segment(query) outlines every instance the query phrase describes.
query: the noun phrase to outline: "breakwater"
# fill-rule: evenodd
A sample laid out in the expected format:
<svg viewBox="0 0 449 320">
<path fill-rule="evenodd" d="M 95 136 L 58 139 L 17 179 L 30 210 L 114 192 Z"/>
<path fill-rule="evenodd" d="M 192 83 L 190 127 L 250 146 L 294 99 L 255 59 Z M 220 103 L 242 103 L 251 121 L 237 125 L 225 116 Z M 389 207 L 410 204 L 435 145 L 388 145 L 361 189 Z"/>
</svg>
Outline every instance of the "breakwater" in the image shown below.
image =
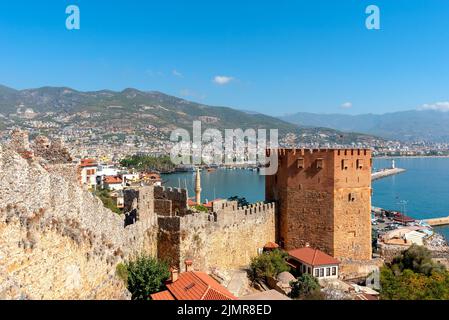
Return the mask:
<svg viewBox="0 0 449 320">
<path fill-rule="evenodd" d="M 407 170 L 400 168 L 392 168 L 390 169 L 384 169 L 380 171 L 375 172 L 371 174 L 372 180 L 373 181 L 388 177 L 390 176 L 399 174 L 404 172 Z"/>
<path fill-rule="evenodd" d="M 449 216 L 447 217 L 436 218 L 423 220 L 423 221 L 427 223 L 431 226 L 438 226 L 449 225 Z"/>
</svg>

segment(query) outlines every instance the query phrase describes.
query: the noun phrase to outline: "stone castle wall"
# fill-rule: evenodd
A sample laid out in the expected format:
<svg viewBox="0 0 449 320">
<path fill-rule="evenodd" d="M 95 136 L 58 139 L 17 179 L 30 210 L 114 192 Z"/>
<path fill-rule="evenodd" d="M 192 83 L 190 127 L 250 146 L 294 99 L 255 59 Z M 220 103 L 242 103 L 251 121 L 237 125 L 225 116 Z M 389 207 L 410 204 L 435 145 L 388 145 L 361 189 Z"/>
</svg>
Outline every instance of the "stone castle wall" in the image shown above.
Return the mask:
<svg viewBox="0 0 449 320">
<path fill-rule="evenodd" d="M 191 259 L 194 264 L 194 269 L 208 271 L 215 268 L 232 269 L 247 266 L 251 258 L 257 255 L 258 249 L 263 247 L 267 242 L 275 240 L 275 209 L 273 204 L 266 204 L 260 203 L 238 209 L 237 202 L 218 202 L 213 204 L 213 212 L 191 212 L 188 208 L 184 199 L 185 190 L 173 189 L 167 189 L 155 187 L 155 195 L 167 199 L 172 198 L 180 205 L 168 205 L 163 208 L 172 208 L 172 211 L 165 211 L 161 214 L 156 210 L 158 217 L 158 257 L 166 260 L 171 264 L 182 269 L 185 259 Z"/>
<path fill-rule="evenodd" d="M 61 139 L 51 140 L 44 136 L 38 136 L 30 143 L 28 134 L 26 131 L 18 130 L 12 130 L 9 147 L 17 152 L 27 159 L 38 159 L 47 165 L 64 164 L 71 163 L 72 158 L 68 149 Z"/>
<path fill-rule="evenodd" d="M 150 221 L 140 221 L 125 228 L 123 219 L 103 206 L 100 200 L 81 188 L 73 179 L 65 177 L 57 172 L 45 169 L 42 165 L 6 146 L 0 146 L 0 297 L 8 299 L 20 298 L 39 299 L 120 299 L 129 297 L 122 281 L 116 277 L 115 270 L 118 263 L 140 252 L 156 253 L 156 226 Z"/>
<path fill-rule="evenodd" d="M 188 199 L 187 190 L 185 189 L 173 188 L 167 188 L 158 186 L 154 186 L 154 192 L 155 212 L 160 215 L 167 215 L 174 214 L 182 216 L 188 213 L 187 203 Z"/>
<path fill-rule="evenodd" d="M 257 256 L 258 250 L 263 248 L 266 243 L 275 241 L 275 209 L 274 204 L 265 204 L 262 203 L 235 209 L 226 208 L 209 215 L 199 213 L 182 217 L 180 223 L 180 263 L 190 258 L 194 263 L 194 267 L 200 270 L 212 270 L 216 268 L 227 269 L 234 269 L 248 266 L 252 257 Z"/>
</svg>

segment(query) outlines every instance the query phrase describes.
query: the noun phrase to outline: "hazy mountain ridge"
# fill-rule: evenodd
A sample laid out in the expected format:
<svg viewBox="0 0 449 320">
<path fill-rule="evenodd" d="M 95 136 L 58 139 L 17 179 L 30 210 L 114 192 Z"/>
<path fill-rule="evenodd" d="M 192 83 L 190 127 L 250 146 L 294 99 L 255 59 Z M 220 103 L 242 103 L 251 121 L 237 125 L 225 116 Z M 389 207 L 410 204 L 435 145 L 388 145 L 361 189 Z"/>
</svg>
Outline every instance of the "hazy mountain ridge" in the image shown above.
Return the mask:
<svg viewBox="0 0 449 320">
<path fill-rule="evenodd" d="M 301 128 L 296 125 L 280 119 L 262 114 L 236 110 L 228 107 L 210 106 L 186 100 L 155 91 L 145 91 L 129 88 L 119 92 L 108 90 L 85 92 L 78 91 L 67 87 L 44 87 L 35 89 L 15 90 L 0 85 L 0 113 L 7 117 L 9 121 L 14 121 L 20 125 L 26 119 L 53 122 L 63 125 L 80 125 L 97 127 L 108 126 L 139 130 L 150 125 L 168 132 L 176 128 L 192 129 L 192 121 L 201 120 L 203 128 L 231 129 L 240 128 L 244 130 L 252 128 L 278 129 L 281 135 L 292 133 L 303 138 L 304 142 L 311 142 L 315 140 L 330 142 L 338 141 L 343 144 L 354 142 L 364 142 L 377 139 L 364 134 L 344 133 L 331 129 L 323 128 Z"/>
<path fill-rule="evenodd" d="M 433 110 L 410 110 L 383 114 L 379 115 L 375 114 L 347 115 L 341 114 L 318 114 L 302 112 L 297 113 L 280 117 L 279 118 L 288 122 L 302 126 L 321 126 L 343 131 L 348 132 L 360 132 L 389 139 L 406 141 L 421 140 L 425 140 L 435 142 L 445 142 L 449 141 L 449 112 L 445 112 Z"/>
</svg>

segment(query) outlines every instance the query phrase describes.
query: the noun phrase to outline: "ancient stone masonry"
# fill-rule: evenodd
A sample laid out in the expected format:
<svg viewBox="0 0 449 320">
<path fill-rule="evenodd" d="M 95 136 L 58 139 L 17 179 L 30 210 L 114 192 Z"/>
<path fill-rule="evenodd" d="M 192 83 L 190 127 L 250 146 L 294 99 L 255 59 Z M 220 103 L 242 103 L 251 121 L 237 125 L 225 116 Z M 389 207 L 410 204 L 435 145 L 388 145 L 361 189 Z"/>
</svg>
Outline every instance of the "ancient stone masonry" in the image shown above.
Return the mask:
<svg viewBox="0 0 449 320">
<path fill-rule="evenodd" d="M 64 164 L 45 156 L 45 152 L 35 149 L 37 154 L 44 157 L 61 170 L 47 170 L 37 158 L 28 157 L 26 141 L 15 136 L 11 141 L 11 146 L 0 145 L 0 298 L 59 299 L 113 299 L 130 298 L 123 282 L 115 276 L 116 264 L 140 252 L 156 255 L 156 230 L 155 219 L 142 219 L 125 228 L 123 218 L 104 207 L 100 200 L 81 188 L 75 180 L 62 174 Z M 18 147 L 17 142 L 24 143 Z"/>
<path fill-rule="evenodd" d="M 370 219 L 371 201 L 371 151 L 366 149 L 333 149 L 315 150 L 293 149 L 281 149 L 273 151 L 278 153 L 279 169 L 276 175 L 266 177 L 266 200 L 278 203 L 277 222 L 277 238 L 286 249 L 291 249 L 304 246 L 308 244 L 342 260 L 371 260 L 371 223 Z"/>
<path fill-rule="evenodd" d="M 31 147 L 36 157 L 40 157 L 48 161 L 48 163 L 53 164 L 69 163 L 73 160 L 68 150 L 61 139 L 50 141 L 47 137 L 41 136 L 37 136 L 34 142 Z"/>
<path fill-rule="evenodd" d="M 38 158 L 48 164 L 54 165 L 57 164 L 67 164 L 72 162 L 72 158 L 68 150 L 61 139 L 50 141 L 46 136 L 38 136 L 31 144 L 29 141 L 28 133 L 20 130 L 14 130 L 11 135 L 10 148 L 17 152 L 27 159 Z"/>
<path fill-rule="evenodd" d="M 155 208 L 155 212 L 159 215 L 169 215 L 173 214 L 183 216 L 189 213 L 189 208 L 188 210 L 187 203 L 188 199 L 187 190 L 176 188 L 178 189 L 166 188 L 157 186 L 154 188 Z"/>
<path fill-rule="evenodd" d="M 180 220 L 180 263 L 186 259 L 194 259 L 196 268 L 204 270 L 211 270 L 215 268 L 230 269 L 241 267 L 245 267 L 250 263 L 250 259 L 258 254 L 265 244 L 275 240 L 275 208 L 273 203 L 266 204 L 260 203 L 240 208 L 236 203 L 224 204 L 222 208 L 216 210 L 206 217 L 204 214 L 198 213 L 186 216 Z"/>
<path fill-rule="evenodd" d="M 124 202 L 130 201 L 135 203 L 134 199 L 154 195 L 154 209 L 157 216 L 158 232 L 157 247 L 158 257 L 166 260 L 171 264 L 182 269 L 183 262 L 187 259 L 192 259 L 196 270 L 210 271 L 216 268 L 229 269 L 247 266 L 250 261 L 267 242 L 275 240 L 275 209 L 274 204 L 259 203 L 243 208 L 238 207 L 237 202 L 219 201 L 214 202 L 210 212 L 192 212 L 187 205 L 188 198 L 186 190 L 159 187 L 149 187 L 150 189 L 136 191 L 132 190 L 124 191 L 135 196 L 126 197 Z M 139 216 L 146 215 L 145 210 L 137 215 Z"/>
</svg>

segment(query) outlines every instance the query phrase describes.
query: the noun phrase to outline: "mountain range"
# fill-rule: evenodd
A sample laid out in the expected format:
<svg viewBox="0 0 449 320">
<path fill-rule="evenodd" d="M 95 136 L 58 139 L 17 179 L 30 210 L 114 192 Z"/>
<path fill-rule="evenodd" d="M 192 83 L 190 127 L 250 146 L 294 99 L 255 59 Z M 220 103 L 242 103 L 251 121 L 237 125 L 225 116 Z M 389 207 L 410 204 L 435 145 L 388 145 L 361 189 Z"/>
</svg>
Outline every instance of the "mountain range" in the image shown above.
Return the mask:
<svg viewBox="0 0 449 320">
<path fill-rule="evenodd" d="M 16 90 L 0 85 L 0 129 L 13 125 L 25 127 L 30 125 L 30 121 L 44 122 L 46 126 L 64 127 L 107 128 L 115 132 L 119 130 L 129 132 L 133 130 L 138 133 L 151 127 L 166 133 L 176 128 L 192 129 L 192 121 L 201 119 L 203 128 L 232 129 L 240 128 L 244 130 L 250 128 L 278 129 L 281 136 L 285 136 L 290 133 L 300 138 L 301 142 L 310 143 L 336 142 L 340 144 L 361 143 L 369 143 L 378 139 L 367 134 L 345 133 L 333 129 L 312 127 L 302 127 L 277 118 L 258 113 L 252 113 L 225 107 L 210 106 L 186 100 L 155 91 L 142 91 L 130 88 L 120 91 L 103 90 L 88 92 L 83 92 L 65 87 L 45 87 L 34 89 Z"/>
<path fill-rule="evenodd" d="M 407 111 L 394 112 L 379 115 L 375 114 L 347 115 L 345 114 L 321 114 L 301 112 L 278 117 L 283 120 L 299 126 L 310 127 L 325 127 L 346 132 L 359 132 L 389 139 L 409 142 L 414 141 L 449 142 L 449 112 L 434 110 L 411 110 Z"/>
</svg>

